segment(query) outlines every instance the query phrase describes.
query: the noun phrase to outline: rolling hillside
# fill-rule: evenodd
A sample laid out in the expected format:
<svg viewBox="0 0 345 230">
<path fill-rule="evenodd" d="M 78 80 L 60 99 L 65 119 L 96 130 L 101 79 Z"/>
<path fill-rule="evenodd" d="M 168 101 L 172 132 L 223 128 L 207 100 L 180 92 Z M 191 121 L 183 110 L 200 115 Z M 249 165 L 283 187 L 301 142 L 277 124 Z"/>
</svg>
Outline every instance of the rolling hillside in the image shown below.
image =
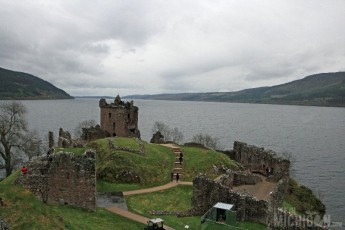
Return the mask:
<svg viewBox="0 0 345 230">
<path fill-rule="evenodd" d="M 335 73 L 322 73 L 308 76 L 302 79 L 283 84 L 270 87 L 263 87 L 243 90 L 235 92 L 221 92 L 199 93 L 164 94 L 154 95 L 137 95 L 127 96 L 127 98 L 140 99 L 167 100 L 201 101 L 231 102 L 248 103 L 279 104 L 302 105 L 325 106 L 345 107 L 345 72 L 339 72 Z"/>
<path fill-rule="evenodd" d="M 72 99 L 72 97 L 64 91 L 56 87 L 50 83 L 30 74 L 8 70 L 6 69 L 0 68 L 0 100 L 28 99 Z"/>
</svg>

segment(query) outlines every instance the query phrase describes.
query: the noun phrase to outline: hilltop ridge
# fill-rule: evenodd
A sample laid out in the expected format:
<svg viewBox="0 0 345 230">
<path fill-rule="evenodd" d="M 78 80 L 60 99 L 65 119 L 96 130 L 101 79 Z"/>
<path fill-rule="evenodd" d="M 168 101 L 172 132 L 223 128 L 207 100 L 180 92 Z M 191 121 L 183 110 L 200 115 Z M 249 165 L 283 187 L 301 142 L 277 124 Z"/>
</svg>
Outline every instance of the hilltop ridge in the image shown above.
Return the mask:
<svg viewBox="0 0 345 230">
<path fill-rule="evenodd" d="M 49 82 L 45 81 L 40 78 L 30 74 L 22 72 L 18 72 L 2 68 L 0 68 L 0 83 L 1 81 L 0 90 L 0 99 L 3 100 L 43 99 L 73 99 L 73 97 L 68 94 L 63 90 L 58 88 Z"/>
<path fill-rule="evenodd" d="M 334 73 L 322 73 L 308 76 L 302 79 L 275 86 L 246 89 L 234 92 L 217 92 L 195 93 L 164 94 L 150 95 L 131 95 L 123 98 L 165 100 L 198 101 L 228 102 L 249 103 L 274 104 L 299 105 L 326 106 L 345 107 L 345 72 L 336 72 Z"/>
</svg>

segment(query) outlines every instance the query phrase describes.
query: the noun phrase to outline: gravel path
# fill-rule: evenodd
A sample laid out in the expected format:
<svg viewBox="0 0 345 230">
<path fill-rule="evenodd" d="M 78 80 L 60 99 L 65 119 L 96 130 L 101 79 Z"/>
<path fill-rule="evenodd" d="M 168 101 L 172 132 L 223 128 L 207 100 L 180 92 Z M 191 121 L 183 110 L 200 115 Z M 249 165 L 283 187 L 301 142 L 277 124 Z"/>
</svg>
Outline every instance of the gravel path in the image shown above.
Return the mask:
<svg viewBox="0 0 345 230">
<path fill-rule="evenodd" d="M 255 197 L 259 200 L 266 200 L 269 198 L 270 192 L 272 192 L 276 186 L 276 183 L 274 182 L 270 182 L 266 181 L 266 177 L 259 174 L 255 174 L 261 177 L 262 181 L 263 182 L 258 182 L 257 184 L 253 185 L 244 185 L 234 186 L 233 189 L 235 191 L 244 192 L 249 193 Z"/>
</svg>

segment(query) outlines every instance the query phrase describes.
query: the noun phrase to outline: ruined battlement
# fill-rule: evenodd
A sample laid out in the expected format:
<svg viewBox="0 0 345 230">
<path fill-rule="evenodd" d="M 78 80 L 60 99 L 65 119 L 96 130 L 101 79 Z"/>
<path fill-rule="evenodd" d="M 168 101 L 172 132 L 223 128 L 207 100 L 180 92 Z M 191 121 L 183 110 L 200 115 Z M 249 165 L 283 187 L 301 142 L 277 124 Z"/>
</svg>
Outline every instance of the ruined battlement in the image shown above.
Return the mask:
<svg viewBox="0 0 345 230">
<path fill-rule="evenodd" d="M 263 148 L 258 147 L 253 145 L 249 145 L 245 143 L 236 141 L 235 140 L 234 144 L 232 156 L 233 160 L 234 160 L 241 164 L 247 169 L 253 172 L 258 172 L 266 176 L 270 176 L 270 179 L 276 182 L 285 177 L 289 176 L 290 161 L 280 156 L 275 152 L 271 150 L 266 150 Z"/>
<path fill-rule="evenodd" d="M 24 175 L 20 175 L 16 180 L 15 183 L 26 187 L 44 202 L 51 204 L 67 204 L 91 210 L 96 210 L 96 180 L 95 157 L 95 153 L 88 151 L 82 156 L 78 156 L 71 153 L 65 153 L 61 152 L 56 154 L 37 158 L 29 162 L 26 167 L 28 168 L 28 173 Z"/>
<path fill-rule="evenodd" d="M 203 173 L 194 178 L 193 183 L 192 208 L 189 212 L 192 215 L 201 215 L 205 213 L 218 202 L 228 203 L 234 205 L 234 209 L 237 213 L 237 220 L 242 221 L 251 221 L 268 225 L 268 229 L 288 229 L 288 226 L 294 226 L 294 229 L 309 229 L 310 220 L 301 217 L 285 211 L 280 208 L 282 204 L 289 185 L 289 170 L 290 162 L 273 151 L 239 142 L 234 142 L 234 149 L 231 153 L 232 158 L 243 165 L 246 171 L 237 171 L 227 170 L 226 173 L 213 180 L 209 178 Z M 265 183 L 260 185 L 264 188 L 260 193 L 255 194 L 254 191 L 258 191 L 258 187 L 249 187 L 254 186 L 259 183 Z M 317 222 L 314 229 L 324 229 Z M 266 168 L 271 168 L 268 174 Z M 289 221 L 287 226 L 287 220 Z"/>
<path fill-rule="evenodd" d="M 99 102 L 100 112 L 100 125 L 101 129 L 107 132 L 109 136 L 132 137 L 140 137 L 140 132 L 138 128 L 138 114 L 139 108 L 134 105 L 133 101 L 129 102 L 123 102 L 118 94 L 113 103 L 108 104 L 105 99 L 101 98 Z"/>
</svg>

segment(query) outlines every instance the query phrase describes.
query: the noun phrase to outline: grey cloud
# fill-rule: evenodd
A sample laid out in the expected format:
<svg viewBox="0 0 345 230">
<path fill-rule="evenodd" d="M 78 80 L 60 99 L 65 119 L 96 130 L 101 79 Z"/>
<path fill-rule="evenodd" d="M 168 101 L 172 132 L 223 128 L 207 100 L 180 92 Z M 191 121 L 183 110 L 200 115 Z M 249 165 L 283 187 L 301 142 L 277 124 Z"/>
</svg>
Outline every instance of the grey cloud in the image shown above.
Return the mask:
<svg viewBox="0 0 345 230">
<path fill-rule="evenodd" d="M 69 89 L 71 94 L 93 93 L 111 92 L 111 88 L 128 94 L 197 91 L 215 91 L 221 89 L 241 89 L 255 85 L 282 83 L 288 79 L 296 79 L 313 73 L 345 70 L 345 49 L 343 45 L 345 34 L 343 29 L 345 1 L 328 2 L 320 0 L 308 1 L 238 1 L 232 0 L 206 1 L 158 1 L 154 0 L 142 1 L 133 0 L 123 1 L 112 1 L 108 0 L 95 3 L 91 1 L 34 1 L 24 2 L 0 0 L 0 59 L 1 67 L 32 73 L 59 86 Z"/>
</svg>

